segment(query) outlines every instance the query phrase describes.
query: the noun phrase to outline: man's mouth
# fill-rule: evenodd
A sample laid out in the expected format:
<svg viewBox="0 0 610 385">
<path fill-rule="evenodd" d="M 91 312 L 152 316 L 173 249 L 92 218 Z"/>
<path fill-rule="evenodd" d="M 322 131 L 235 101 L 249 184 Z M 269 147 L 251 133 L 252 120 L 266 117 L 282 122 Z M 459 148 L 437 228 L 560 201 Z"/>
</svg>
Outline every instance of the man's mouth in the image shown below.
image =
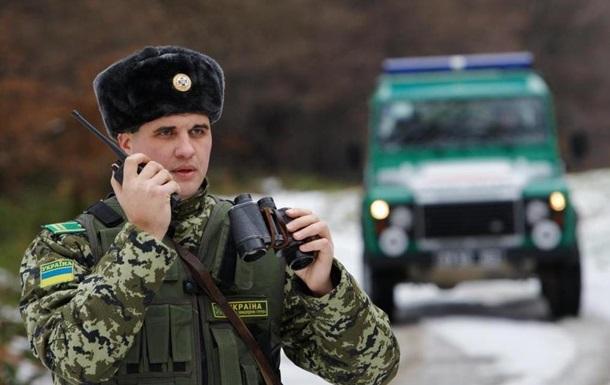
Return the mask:
<svg viewBox="0 0 610 385">
<path fill-rule="evenodd" d="M 192 167 L 180 167 L 178 168 L 173 170 L 171 173 L 180 178 L 189 178 L 196 174 L 196 168 Z"/>
</svg>

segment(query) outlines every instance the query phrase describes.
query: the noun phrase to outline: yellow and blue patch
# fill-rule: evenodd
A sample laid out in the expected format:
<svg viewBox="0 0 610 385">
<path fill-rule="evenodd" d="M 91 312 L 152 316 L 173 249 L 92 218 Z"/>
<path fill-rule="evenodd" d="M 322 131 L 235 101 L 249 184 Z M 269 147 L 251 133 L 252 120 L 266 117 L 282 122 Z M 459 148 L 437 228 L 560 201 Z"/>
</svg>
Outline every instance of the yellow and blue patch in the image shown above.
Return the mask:
<svg viewBox="0 0 610 385">
<path fill-rule="evenodd" d="M 75 279 L 74 274 L 74 261 L 66 259 L 62 259 L 40 265 L 40 286 L 42 288 L 61 283 L 73 281 Z"/>
</svg>

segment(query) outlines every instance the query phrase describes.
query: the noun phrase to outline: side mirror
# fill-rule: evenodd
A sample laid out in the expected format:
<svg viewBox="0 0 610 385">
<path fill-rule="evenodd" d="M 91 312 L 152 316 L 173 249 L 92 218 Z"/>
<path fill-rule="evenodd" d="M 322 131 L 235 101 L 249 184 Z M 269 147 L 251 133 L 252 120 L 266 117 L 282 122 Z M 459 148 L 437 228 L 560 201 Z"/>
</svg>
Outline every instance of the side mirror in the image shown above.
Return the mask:
<svg viewBox="0 0 610 385">
<path fill-rule="evenodd" d="M 360 170 L 362 166 L 362 149 L 358 144 L 354 142 L 350 142 L 346 149 L 346 159 L 349 166 L 351 170 L 356 171 Z"/>
<path fill-rule="evenodd" d="M 573 158 L 577 160 L 582 160 L 589 152 L 589 139 L 587 135 L 584 131 L 577 131 L 579 132 L 572 133 L 569 138 L 570 152 Z"/>
</svg>

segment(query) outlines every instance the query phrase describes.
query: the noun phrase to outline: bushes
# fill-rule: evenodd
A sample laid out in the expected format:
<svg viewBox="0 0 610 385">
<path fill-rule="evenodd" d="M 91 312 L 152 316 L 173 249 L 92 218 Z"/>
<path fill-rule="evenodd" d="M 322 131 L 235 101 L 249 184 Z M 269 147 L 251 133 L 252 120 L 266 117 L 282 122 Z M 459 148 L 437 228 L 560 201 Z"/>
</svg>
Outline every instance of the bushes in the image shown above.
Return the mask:
<svg viewBox="0 0 610 385">
<path fill-rule="evenodd" d="M 29 243 L 39 231 L 41 224 L 66 220 L 72 218 L 75 214 L 71 200 L 64 194 L 56 192 L 49 194 L 47 189 L 27 192 L 19 198 L 0 197 L 0 382 L 8 384 L 28 384 L 46 372 L 41 369 L 39 361 L 33 357 L 25 339 L 25 329 L 17 309 L 20 293 L 20 286 L 18 278 L 18 271 L 23 254 Z"/>
</svg>

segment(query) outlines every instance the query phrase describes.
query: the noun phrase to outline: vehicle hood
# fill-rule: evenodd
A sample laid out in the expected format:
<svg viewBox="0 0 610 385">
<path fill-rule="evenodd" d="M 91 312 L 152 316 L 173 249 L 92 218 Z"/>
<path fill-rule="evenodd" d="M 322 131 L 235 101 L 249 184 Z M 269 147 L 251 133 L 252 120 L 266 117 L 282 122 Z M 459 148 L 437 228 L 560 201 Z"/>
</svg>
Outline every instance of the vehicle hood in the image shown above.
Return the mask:
<svg viewBox="0 0 610 385">
<path fill-rule="evenodd" d="M 408 189 L 417 203 L 424 204 L 430 204 L 446 202 L 516 200 L 521 198 L 524 190 L 532 181 L 553 178 L 554 171 L 553 166 L 550 162 L 542 161 L 531 161 L 523 159 L 511 160 L 493 160 L 477 160 L 425 162 L 417 165 L 406 163 L 398 167 L 379 170 L 376 182 L 378 189 L 383 185 L 401 186 Z"/>
</svg>

